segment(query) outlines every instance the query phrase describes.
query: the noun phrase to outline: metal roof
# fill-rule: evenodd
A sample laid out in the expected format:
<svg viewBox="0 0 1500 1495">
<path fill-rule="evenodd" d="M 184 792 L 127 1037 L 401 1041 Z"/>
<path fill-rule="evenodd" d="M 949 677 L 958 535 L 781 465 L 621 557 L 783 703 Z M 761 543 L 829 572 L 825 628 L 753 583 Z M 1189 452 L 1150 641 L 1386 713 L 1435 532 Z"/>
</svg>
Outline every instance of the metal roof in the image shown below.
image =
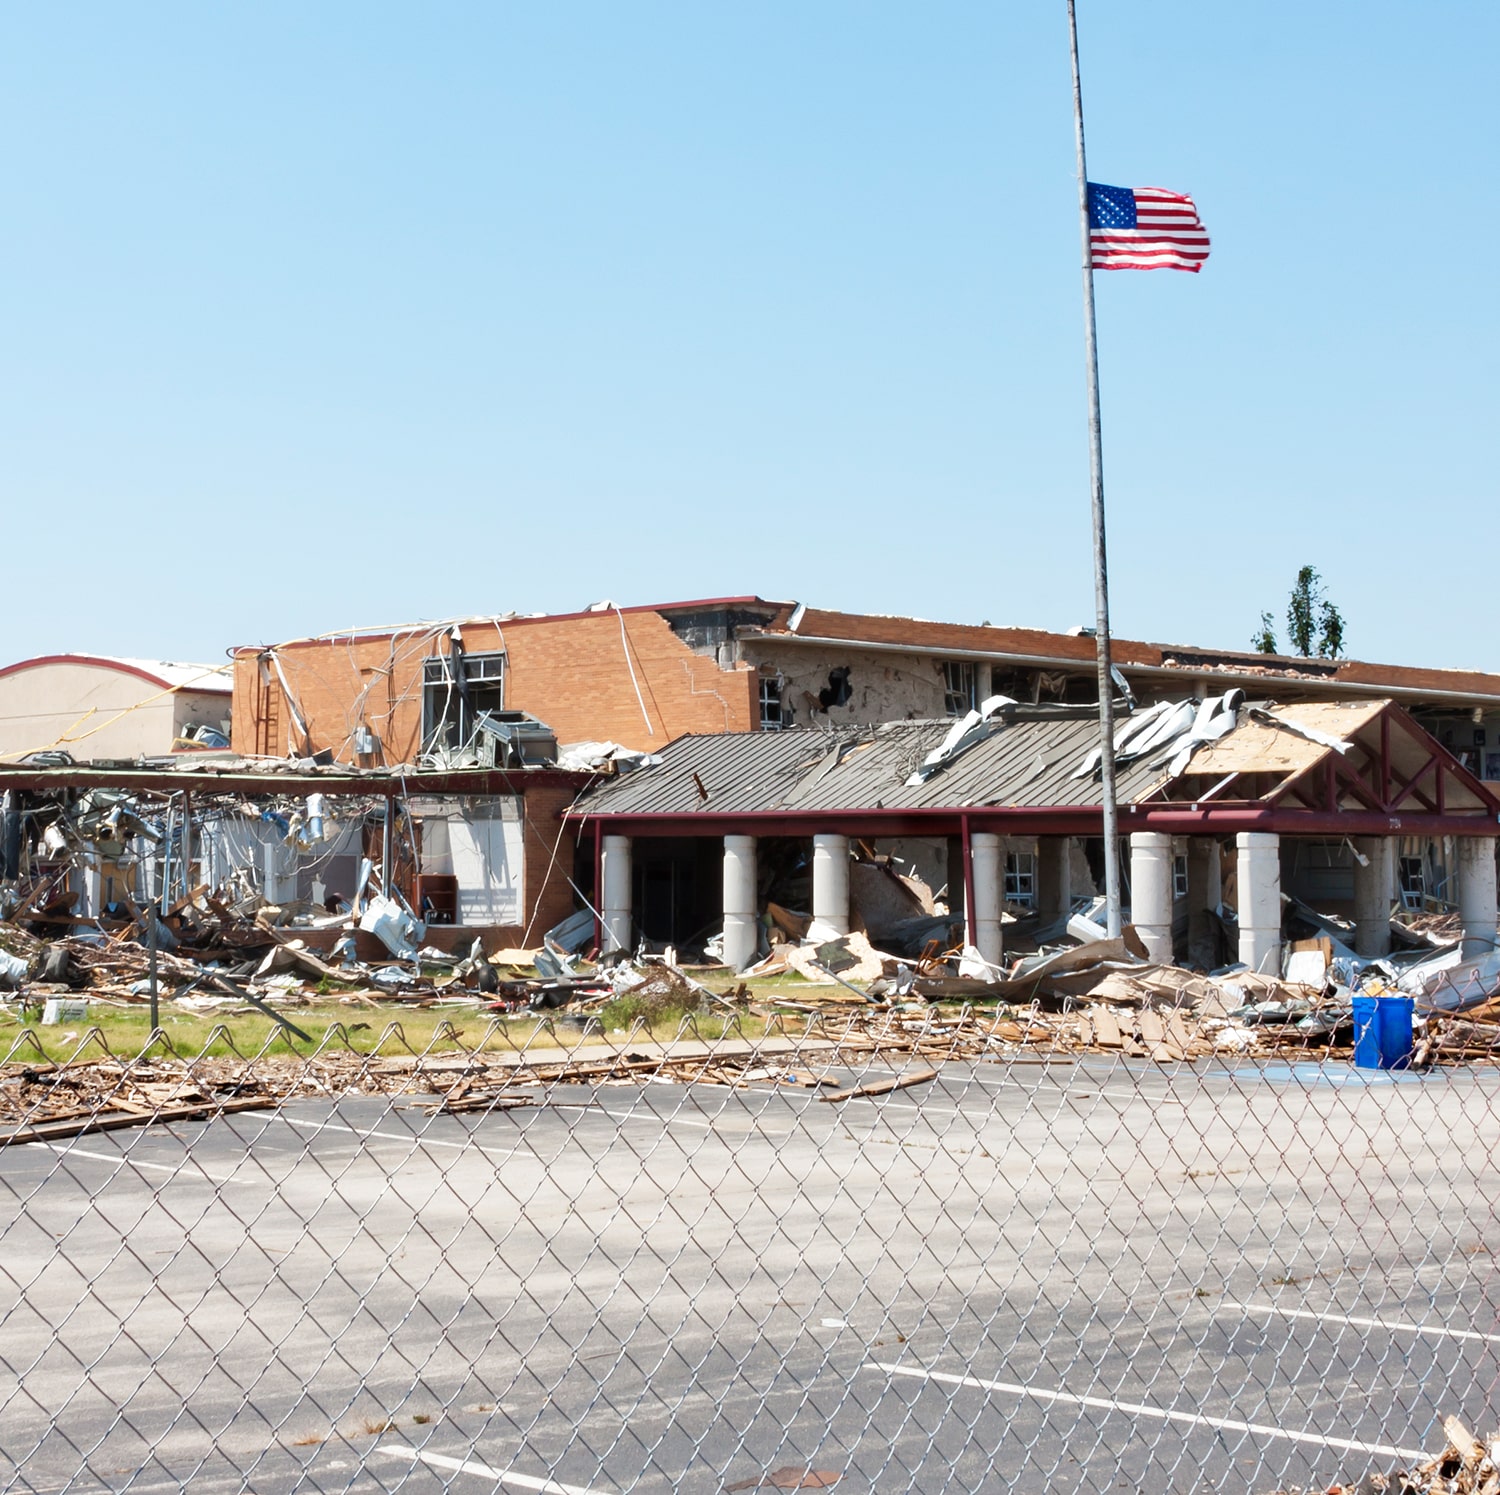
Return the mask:
<svg viewBox="0 0 1500 1495">
<path fill-rule="evenodd" d="M 584 796 L 573 815 L 654 821 L 766 816 L 978 814 L 990 818 L 1044 811 L 1076 816 L 1099 809 L 1103 791 L 1097 771 L 1079 773 L 1099 741 L 1094 708 L 997 702 L 983 719 L 895 722 L 871 726 L 686 736 L 665 746 L 658 762 L 607 782 Z M 1164 704 L 1121 719 L 1116 731 L 1118 803 L 1169 821 L 1168 809 L 1218 817 L 1232 803 L 1294 818 L 1367 812 L 1384 835 L 1423 810 L 1444 820 L 1442 831 L 1493 828 L 1500 801 L 1393 702 L 1305 702 L 1262 706 L 1233 693 L 1205 701 Z M 947 738 L 962 734 L 935 767 L 916 773 Z"/>
<path fill-rule="evenodd" d="M 991 723 L 991 734 L 944 765 L 924 783 L 909 786 L 906 780 L 952 729 L 952 721 L 903 721 L 874 726 L 686 736 L 664 747 L 659 766 L 638 769 L 591 792 L 579 808 L 589 815 L 734 814 L 779 811 L 1081 807 L 1098 806 L 1101 792 L 1097 775 L 1073 777 L 1098 739 L 1098 718 L 1088 707 L 1088 714 Z M 1119 768 L 1117 787 L 1121 803 L 1139 802 L 1168 779 L 1154 754 Z"/>
</svg>

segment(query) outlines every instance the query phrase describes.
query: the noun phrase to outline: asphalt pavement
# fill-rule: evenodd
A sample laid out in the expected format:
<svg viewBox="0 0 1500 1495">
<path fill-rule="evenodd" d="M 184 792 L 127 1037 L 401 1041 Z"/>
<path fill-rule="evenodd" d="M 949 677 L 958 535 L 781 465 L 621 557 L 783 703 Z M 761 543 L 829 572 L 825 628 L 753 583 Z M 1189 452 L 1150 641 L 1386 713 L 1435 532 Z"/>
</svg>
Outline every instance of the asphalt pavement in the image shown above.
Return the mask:
<svg viewBox="0 0 1500 1495">
<path fill-rule="evenodd" d="M 1288 1064 L 1153 1065 L 1082 1056 L 1075 1063 L 946 1063 L 934 1082 L 829 1104 L 813 1088 L 647 1084 L 557 1086 L 511 1112 L 429 1116 L 418 1097 L 304 1100 L 270 1111 L 4 1149 L 0 1164 L 0 1484 L 21 1491 L 706 1491 L 836 1487 L 840 1492 L 1275 1489 L 1403 1464 L 1441 1441 L 1438 1420 L 1454 1411 L 1489 1432 L 1500 1365 L 1500 1296 L 1493 1265 L 1500 1074 L 1484 1069 L 1420 1077 Z M 830 1071 L 845 1083 L 890 1073 L 874 1066 Z"/>
</svg>

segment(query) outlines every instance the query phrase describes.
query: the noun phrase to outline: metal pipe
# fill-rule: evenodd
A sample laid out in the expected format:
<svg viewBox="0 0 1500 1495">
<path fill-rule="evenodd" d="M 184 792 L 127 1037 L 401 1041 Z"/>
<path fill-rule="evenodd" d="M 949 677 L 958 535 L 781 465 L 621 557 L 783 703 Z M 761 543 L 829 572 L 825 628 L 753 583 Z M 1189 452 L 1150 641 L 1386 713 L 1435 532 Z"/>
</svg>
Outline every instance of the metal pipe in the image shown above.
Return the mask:
<svg viewBox="0 0 1500 1495">
<path fill-rule="evenodd" d="M 159 910 L 157 898 L 153 897 L 147 906 L 148 988 L 149 994 L 151 1030 L 154 1034 L 159 1028 L 158 982 L 158 924 Z"/>
<path fill-rule="evenodd" d="M 1118 938 L 1122 928 L 1116 783 L 1113 743 L 1114 723 L 1108 597 L 1105 516 L 1102 468 L 1102 430 L 1099 390 L 1095 305 L 1085 144 L 1075 6 L 1075 0 L 1067 0 L 1072 75 L 1079 200 L 1088 395 L 1096 633 L 1095 637 L 1101 749 L 1102 829 L 1104 841 L 1108 935 Z"/>
</svg>

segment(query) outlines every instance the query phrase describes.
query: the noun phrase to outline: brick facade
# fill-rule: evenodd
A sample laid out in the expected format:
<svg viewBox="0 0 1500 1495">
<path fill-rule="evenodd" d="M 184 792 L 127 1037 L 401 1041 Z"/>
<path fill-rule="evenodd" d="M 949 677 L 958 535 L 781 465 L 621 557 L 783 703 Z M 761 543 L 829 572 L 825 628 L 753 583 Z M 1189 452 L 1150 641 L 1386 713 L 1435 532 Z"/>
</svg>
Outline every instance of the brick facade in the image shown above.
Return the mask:
<svg viewBox="0 0 1500 1495">
<path fill-rule="evenodd" d="M 532 713 L 554 730 L 560 743 L 594 739 L 615 741 L 635 749 L 654 750 L 684 733 L 750 730 L 758 721 L 758 677 L 748 664 L 721 668 L 712 655 L 693 651 L 656 610 L 636 610 L 461 624 L 462 644 L 468 654 L 503 652 L 506 657 L 505 707 Z M 447 627 L 413 628 L 392 633 L 299 641 L 279 646 L 272 654 L 255 649 L 239 649 L 234 660 L 233 747 L 246 755 L 295 756 L 327 748 L 338 761 L 353 762 L 355 730 L 363 724 L 380 739 L 382 763 L 413 762 L 421 746 L 423 660 L 448 652 Z"/>
</svg>

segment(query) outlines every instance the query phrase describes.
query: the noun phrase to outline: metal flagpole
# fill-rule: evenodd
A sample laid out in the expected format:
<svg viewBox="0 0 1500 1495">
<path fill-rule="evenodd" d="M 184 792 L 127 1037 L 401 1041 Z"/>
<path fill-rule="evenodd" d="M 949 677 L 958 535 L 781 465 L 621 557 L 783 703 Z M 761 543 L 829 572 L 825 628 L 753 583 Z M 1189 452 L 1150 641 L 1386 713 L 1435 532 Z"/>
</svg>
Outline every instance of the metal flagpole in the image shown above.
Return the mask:
<svg viewBox="0 0 1500 1495">
<path fill-rule="evenodd" d="M 1079 193 L 1088 388 L 1096 625 L 1095 632 L 1100 728 L 1103 828 L 1106 874 L 1107 927 L 1110 937 L 1118 937 L 1122 928 L 1116 776 L 1113 745 L 1114 725 L 1112 668 L 1110 647 L 1100 407 L 1093 270 L 1075 0 L 1067 0 L 1070 40 Z"/>
</svg>

